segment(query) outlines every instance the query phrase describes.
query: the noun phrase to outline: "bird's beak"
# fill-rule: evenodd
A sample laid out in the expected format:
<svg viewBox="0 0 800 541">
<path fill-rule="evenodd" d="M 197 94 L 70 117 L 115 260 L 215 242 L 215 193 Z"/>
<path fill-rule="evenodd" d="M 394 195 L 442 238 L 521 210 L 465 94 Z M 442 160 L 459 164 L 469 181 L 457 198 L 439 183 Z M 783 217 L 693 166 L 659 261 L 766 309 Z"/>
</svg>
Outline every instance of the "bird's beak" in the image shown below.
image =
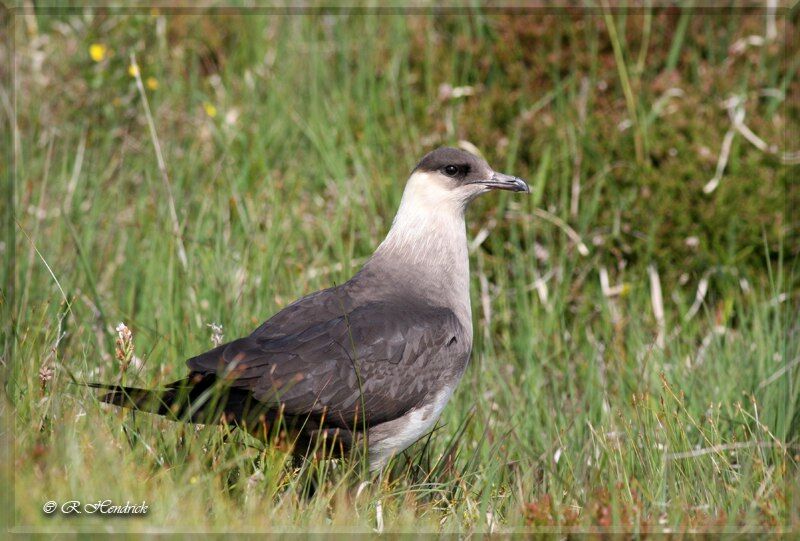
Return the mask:
<svg viewBox="0 0 800 541">
<path fill-rule="evenodd" d="M 526 182 L 520 178 L 495 172 L 490 179 L 477 182 L 491 188 L 496 189 L 507 190 L 517 192 L 524 192 L 529 193 L 530 189 Z"/>
</svg>

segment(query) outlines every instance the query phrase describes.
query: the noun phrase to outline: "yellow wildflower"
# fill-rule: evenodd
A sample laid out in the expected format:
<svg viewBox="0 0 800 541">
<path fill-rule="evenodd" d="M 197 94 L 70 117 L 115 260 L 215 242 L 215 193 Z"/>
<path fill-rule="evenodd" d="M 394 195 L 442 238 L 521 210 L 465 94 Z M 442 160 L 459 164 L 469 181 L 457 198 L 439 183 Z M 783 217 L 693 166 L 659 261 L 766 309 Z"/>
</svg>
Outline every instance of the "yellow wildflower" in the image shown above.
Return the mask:
<svg viewBox="0 0 800 541">
<path fill-rule="evenodd" d="M 134 64 L 133 63 L 129 65 L 128 70 L 128 74 L 132 77 L 137 77 L 140 73 L 139 66 L 136 64 Z"/>
<path fill-rule="evenodd" d="M 152 90 L 156 90 L 158 88 L 159 84 L 157 79 L 153 77 L 148 77 L 145 83 L 148 89 Z"/>
<path fill-rule="evenodd" d="M 93 61 L 98 62 L 102 61 L 105 57 L 107 53 L 107 48 L 105 45 L 98 43 L 92 43 L 89 48 L 89 54 Z"/>
<path fill-rule="evenodd" d="M 208 102 L 204 102 L 203 105 L 205 111 L 207 115 L 211 118 L 212 118 L 216 117 L 217 113 L 217 108 L 212 104 Z"/>
</svg>

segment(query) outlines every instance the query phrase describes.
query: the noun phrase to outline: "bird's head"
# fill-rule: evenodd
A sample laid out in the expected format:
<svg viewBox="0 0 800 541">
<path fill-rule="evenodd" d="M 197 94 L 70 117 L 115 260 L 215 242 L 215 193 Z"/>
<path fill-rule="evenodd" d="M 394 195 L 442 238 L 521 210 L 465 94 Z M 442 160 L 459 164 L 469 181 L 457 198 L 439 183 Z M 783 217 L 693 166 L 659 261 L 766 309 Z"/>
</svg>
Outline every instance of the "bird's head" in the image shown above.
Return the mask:
<svg viewBox="0 0 800 541">
<path fill-rule="evenodd" d="M 396 215 L 389 232 L 367 265 L 385 264 L 393 268 L 398 266 L 407 267 L 415 262 L 422 265 L 427 282 L 439 283 L 456 277 L 460 280 L 468 280 L 467 241 L 464 219 L 466 206 L 479 195 L 495 190 L 507 190 L 517 192 L 530 192 L 529 187 L 522 179 L 494 171 L 483 159 L 469 152 L 453 148 L 439 148 L 425 155 L 413 170 L 408 180 Z M 441 284 L 446 289 L 452 285 Z"/>
<path fill-rule="evenodd" d="M 507 190 L 517 192 L 530 192 L 529 187 L 522 179 L 494 171 L 485 160 L 464 150 L 446 147 L 441 147 L 425 155 L 413 170 L 406 187 L 404 198 L 411 197 L 416 205 L 440 208 L 450 206 L 462 209 L 477 196 L 493 190 Z"/>
</svg>

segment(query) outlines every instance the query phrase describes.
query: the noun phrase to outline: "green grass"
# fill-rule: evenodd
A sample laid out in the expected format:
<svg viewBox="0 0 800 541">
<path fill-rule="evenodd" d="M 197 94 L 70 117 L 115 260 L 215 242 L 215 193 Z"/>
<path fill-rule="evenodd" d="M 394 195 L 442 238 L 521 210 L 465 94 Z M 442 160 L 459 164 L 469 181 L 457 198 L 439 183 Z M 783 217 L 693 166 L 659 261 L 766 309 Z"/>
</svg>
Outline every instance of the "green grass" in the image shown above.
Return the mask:
<svg viewBox="0 0 800 541">
<path fill-rule="evenodd" d="M 777 42 L 732 53 L 736 41 L 765 31 L 762 11 L 501 12 L 497 11 L 304 13 L 61 10 L 15 13 L 15 93 L 3 87 L 4 103 L 16 99 L 15 139 L 13 197 L 5 204 L 4 357 L 4 433 L 15 496 L 9 523 L 20 530 L 170 531 L 373 531 L 380 513 L 386 531 L 759 531 L 796 529 L 800 450 L 800 392 L 796 212 L 796 167 L 736 136 L 719 188 L 705 195 L 730 120 L 720 103 L 734 93 L 745 97 L 746 125 L 781 152 L 794 151 L 799 115 L 796 44 L 786 37 L 798 23 L 797 8 L 779 13 Z M 240 336 L 301 295 L 348 279 L 385 235 L 414 161 L 432 147 L 464 140 L 476 144 L 495 168 L 530 179 L 532 196 L 488 195 L 468 212 L 470 238 L 485 238 L 471 253 L 475 343 L 470 367 L 434 433 L 393 461 L 378 479 L 365 476 L 358 462 L 293 463 L 282 453 L 218 426 L 196 427 L 100 406 L 96 394 L 69 381 L 113 381 L 119 376 L 114 327 L 122 320 L 132 329 L 140 363 L 125 374 L 126 382 L 150 387 L 184 375 L 184 359 L 211 347 L 209 323 L 222 323 L 226 339 Z M 150 514 L 132 519 L 45 516 L 43 502 L 147 500 Z M 136 56 L 168 174 L 161 174 L 141 95 L 128 71 L 130 53 Z M 653 279 L 662 290 L 663 319 L 656 318 Z M 446 98 L 445 84 L 472 90 L 466 97 Z M 92 43 L 107 48 L 100 62 L 89 57 Z M 174 235 L 169 193 L 173 199 L 181 234 Z M 567 228 L 585 244 L 584 256 Z M 607 274 L 611 293 L 600 285 Z"/>
</svg>

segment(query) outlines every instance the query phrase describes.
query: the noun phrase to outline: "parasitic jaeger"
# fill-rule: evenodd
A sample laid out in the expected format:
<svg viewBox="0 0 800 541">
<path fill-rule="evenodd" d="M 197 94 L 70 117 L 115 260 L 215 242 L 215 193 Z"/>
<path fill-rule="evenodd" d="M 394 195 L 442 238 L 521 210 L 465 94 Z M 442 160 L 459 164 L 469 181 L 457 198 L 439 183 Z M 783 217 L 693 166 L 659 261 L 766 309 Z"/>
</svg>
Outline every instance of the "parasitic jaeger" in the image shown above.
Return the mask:
<svg viewBox="0 0 800 541">
<path fill-rule="evenodd" d="M 188 360 L 189 376 L 155 390 L 94 383 L 89 385 L 110 390 L 101 398 L 104 402 L 163 415 L 175 420 L 200 423 L 224 421 L 265 435 L 275 425 L 293 429 L 295 454 L 304 454 L 324 443 L 343 452 L 365 444 L 371 471 L 379 468 L 432 429 L 462 376 L 470 358 L 473 333 L 469 288 L 469 267 L 465 217 L 467 205 L 478 196 L 496 189 L 528 193 L 528 185 L 521 179 L 493 171 L 483 159 L 457 148 L 440 148 L 425 155 L 408 178 L 398 212 L 385 239 L 359 271 L 347 282 L 303 297 L 271 317 L 249 335 L 221 345 Z"/>
</svg>

